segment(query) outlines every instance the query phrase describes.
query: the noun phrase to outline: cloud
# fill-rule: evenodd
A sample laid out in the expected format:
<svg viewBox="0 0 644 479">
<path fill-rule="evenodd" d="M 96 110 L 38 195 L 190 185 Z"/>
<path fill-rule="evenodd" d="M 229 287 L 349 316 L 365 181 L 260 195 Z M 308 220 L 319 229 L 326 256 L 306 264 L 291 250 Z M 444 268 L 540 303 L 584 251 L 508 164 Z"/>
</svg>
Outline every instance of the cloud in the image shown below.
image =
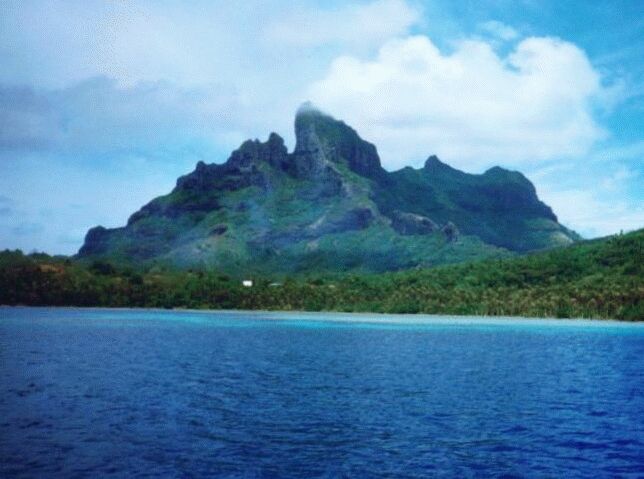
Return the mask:
<svg viewBox="0 0 644 479">
<path fill-rule="evenodd" d="M 105 2 L 98 0 L 80 1 L 4 2 L 0 7 L 0 17 L 4 18 L 0 32 L 0 43 L 6 46 L 2 53 L 5 68 L 0 73 L 0 81 L 59 87 L 99 75 L 105 75 L 129 84 L 139 81 L 154 81 L 161 78 L 172 81 L 209 78 L 219 68 L 223 67 L 235 50 L 232 40 L 227 34 L 234 26 L 241 27 L 228 6 L 214 3 L 182 9 L 174 2 Z M 211 55 L 203 55 L 205 47 L 210 47 Z M 200 65 L 196 60 L 200 55 L 203 59 Z"/>
<path fill-rule="evenodd" d="M 0 86 L 0 149 L 38 149 L 46 147 L 51 140 L 56 127 L 50 114 L 48 105 L 45 99 L 35 94 L 33 90 L 25 86 L 21 87 L 6 87 Z"/>
<path fill-rule="evenodd" d="M 74 141 L 91 140 L 87 133 L 99 132 L 97 147 L 108 148 L 107 141 L 112 136 L 114 144 L 131 145 L 130 137 L 141 134 L 152 142 L 155 136 L 167 144 L 169 130 L 204 141 L 217 141 L 222 148 L 232 149 L 248 137 L 262 137 L 274 129 L 290 139 L 293 111 L 305 98 L 303 88 L 319 77 L 338 53 L 371 53 L 390 37 L 404 35 L 420 18 L 420 12 L 404 0 L 376 0 L 347 3 L 310 1 L 291 3 L 274 0 L 183 2 L 108 2 L 93 0 L 63 2 L 53 0 L 38 2 L 0 2 L 0 83 L 12 99 L 0 98 L 0 144 L 13 148 L 47 148 Z M 121 123 L 127 134 L 114 128 Z M 151 133 L 154 122 L 159 134 Z"/>
<path fill-rule="evenodd" d="M 422 20 L 420 10 L 404 0 L 386 0 L 325 6 L 308 3 L 296 6 L 254 1 L 235 8 L 220 1 L 186 8 L 174 3 L 88 2 L 25 4 L 20 8 L 4 5 L 4 33 L 0 32 L 0 40 L 11 46 L 1 52 L 6 67 L 0 76 L 0 145 L 0 149 L 56 151 L 77 158 L 121 152 L 176 157 L 186 149 L 204 150 L 205 161 L 220 161 L 246 137 L 265 137 L 270 130 L 280 132 L 292 146 L 292 113 L 300 102 L 308 98 L 352 124 L 361 134 L 378 145 L 386 166 L 392 168 L 419 163 L 432 152 L 465 169 L 479 169 L 499 162 L 512 166 L 564 156 L 582 156 L 604 132 L 593 118 L 591 103 L 606 92 L 584 53 L 572 44 L 550 38 L 523 39 L 510 54 L 500 58 L 490 43 L 480 40 L 461 41 L 453 53 L 443 54 L 426 36 L 404 36 Z M 509 38 L 512 28 L 497 21 L 485 22 L 481 28 Z"/>
<path fill-rule="evenodd" d="M 560 222 L 588 237 L 606 236 L 621 231 L 629 231 L 641 228 L 644 223 L 644 204 L 641 202 L 634 204 L 621 200 L 610 200 L 602 199 L 600 195 L 590 190 L 571 189 L 565 190 L 541 188 L 540 195 L 553 209 L 556 213 Z"/>
<path fill-rule="evenodd" d="M 502 40 L 507 41 L 512 40 L 518 38 L 519 34 L 515 29 L 499 21 L 492 20 L 483 23 L 479 25 L 479 29 L 489 34 Z"/>
<path fill-rule="evenodd" d="M 436 153 L 447 161 L 467 170 L 475 170 L 497 163 L 513 166 L 565 157 L 579 157 L 587 153 L 596 141 L 606 134 L 593 118 L 593 101 L 602 91 L 601 80 L 584 53 L 573 44 L 553 38 L 526 38 L 505 57 L 500 57 L 487 42 L 478 40 L 460 41 L 453 53 L 443 54 L 425 35 L 387 41 L 373 60 L 365 60 L 351 56 L 343 56 L 336 59 L 324 77 L 309 86 L 309 99 L 346 120 L 367 138 L 377 144 L 387 167 L 398 168 L 408 164 L 419 164 L 431 153 Z"/>
<path fill-rule="evenodd" d="M 644 199 L 641 188 L 641 177 L 644 173 L 640 161 L 629 162 L 623 158 L 616 162 L 614 157 L 600 156 L 579 162 L 556 162 L 529 173 L 529 177 L 535 184 L 540 197 L 552 207 L 561 222 L 579 232 L 586 237 L 603 236 L 621 231 L 628 231 L 640 228 L 644 225 Z"/>
<path fill-rule="evenodd" d="M 226 134 L 230 134 L 230 125 L 239 122 L 234 116 L 238 110 L 238 98 L 234 91 L 221 88 L 182 88 L 167 82 L 144 82 L 131 86 L 119 85 L 115 80 L 104 77 L 95 77 L 65 88 L 51 89 L 0 86 L 0 150 L 19 152 L 32 151 L 47 151 L 78 156 L 87 155 L 88 161 L 97 162 L 97 155 L 122 152 L 134 157 L 139 152 L 159 152 L 164 150 L 178 150 L 194 144 L 226 142 Z"/>
<path fill-rule="evenodd" d="M 347 5 L 330 9 L 298 8 L 271 22 L 264 28 L 262 33 L 266 41 L 284 46 L 311 47 L 326 45 L 341 44 L 344 49 L 354 46 L 362 47 L 378 44 L 390 38 L 406 33 L 411 26 L 419 21 L 421 13 L 402 0 L 377 0 L 370 3 Z"/>
<path fill-rule="evenodd" d="M 60 88 L 96 76 L 107 76 L 127 85 L 162 79 L 183 85 L 220 84 L 236 84 L 252 98 L 252 90 L 262 87 L 266 90 L 284 84 L 292 86 L 291 77 L 306 77 L 326 63 L 331 50 L 324 52 L 321 47 L 332 47 L 346 52 L 355 49 L 376 48 L 389 38 L 403 34 L 419 19 L 420 13 L 403 0 L 377 0 L 346 3 L 338 2 L 288 2 L 269 0 L 179 2 L 175 1 L 105 2 L 101 0 L 51 1 L 0 2 L 0 53 L 3 63 L 0 73 L 0 82 Z M 303 51 L 302 48 L 315 48 L 315 52 Z"/>
</svg>

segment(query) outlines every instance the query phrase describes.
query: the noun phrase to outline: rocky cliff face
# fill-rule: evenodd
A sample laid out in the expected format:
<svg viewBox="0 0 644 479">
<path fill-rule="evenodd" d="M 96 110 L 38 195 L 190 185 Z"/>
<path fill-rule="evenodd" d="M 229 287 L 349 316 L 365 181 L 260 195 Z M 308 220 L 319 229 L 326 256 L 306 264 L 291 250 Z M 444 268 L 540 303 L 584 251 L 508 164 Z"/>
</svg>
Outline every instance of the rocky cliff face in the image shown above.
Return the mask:
<svg viewBox="0 0 644 479">
<path fill-rule="evenodd" d="M 300 167 L 311 164 L 315 165 L 328 164 L 345 164 L 351 171 L 368 178 L 377 178 L 386 173 L 381 165 L 375 146 L 361 139 L 355 131 L 344 123 L 322 113 L 307 103 L 298 110 L 295 120 L 296 144 L 294 155 L 296 164 Z M 314 167 L 311 171 L 316 171 Z"/>
<path fill-rule="evenodd" d="M 223 164 L 198 163 L 194 171 L 180 178 L 171 193 L 153 200 L 131 216 L 125 227 L 113 229 L 91 228 L 78 257 L 148 264 L 160 262 L 182 267 L 212 267 L 228 271 L 297 272 L 355 270 L 376 271 L 437 264 L 475 258 L 500 256 L 573 242 L 576 235 L 561 226 L 550 208 L 539 200 L 532 184 L 522 174 L 495 167 L 480 175 L 471 175 L 451 168 L 432 155 L 421 169 L 406 168 L 390 173 L 382 168 L 375 146 L 361 139 L 354 129 L 308 105 L 302 105 L 295 118 L 296 147 L 292 153 L 288 152 L 281 137 L 272 132 L 266 142 L 246 140 Z"/>
<path fill-rule="evenodd" d="M 391 215 L 391 225 L 394 230 L 403 235 L 431 234 L 439 229 L 438 225 L 433 221 L 431 219 L 421 215 L 403 212 L 396 210 Z"/>
</svg>

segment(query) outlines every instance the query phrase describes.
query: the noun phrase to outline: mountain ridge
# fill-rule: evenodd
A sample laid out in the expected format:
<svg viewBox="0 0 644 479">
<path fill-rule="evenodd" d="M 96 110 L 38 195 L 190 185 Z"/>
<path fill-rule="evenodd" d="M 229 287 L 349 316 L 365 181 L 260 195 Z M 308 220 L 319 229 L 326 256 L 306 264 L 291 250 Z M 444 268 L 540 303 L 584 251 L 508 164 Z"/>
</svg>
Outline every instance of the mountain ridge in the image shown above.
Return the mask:
<svg viewBox="0 0 644 479">
<path fill-rule="evenodd" d="M 132 215 L 124 227 L 111 229 L 97 227 L 90 229 L 77 257 L 83 259 L 107 259 L 124 262 L 169 264 L 181 267 L 217 268 L 223 270 L 304 272 L 309 271 L 384 271 L 509 255 L 572 243 L 578 236 L 559 224 L 551 208 L 540 201 L 532 183 L 519 172 L 494 167 L 479 175 L 469 174 L 453 168 L 432 155 L 419 170 L 409 167 L 388 173 L 382 166 L 375 145 L 362 139 L 353 128 L 306 103 L 297 112 L 294 121 L 296 145 L 290 154 L 281 136 L 271 132 L 266 141 L 246 140 L 222 164 L 198 162 L 194 171 L 178 178 L 175 188 L 169 194 L 154 199 Z"/>
</svg>

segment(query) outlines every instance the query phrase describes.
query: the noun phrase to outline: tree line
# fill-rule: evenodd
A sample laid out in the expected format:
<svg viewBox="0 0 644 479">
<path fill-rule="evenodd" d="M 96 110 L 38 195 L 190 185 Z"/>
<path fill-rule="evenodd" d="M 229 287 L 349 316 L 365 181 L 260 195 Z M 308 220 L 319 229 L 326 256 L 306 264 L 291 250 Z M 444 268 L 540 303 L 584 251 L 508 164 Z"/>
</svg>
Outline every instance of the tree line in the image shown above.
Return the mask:
<svg viewBox="0 0 644 479">
<path fill-rule="evenodd" d="M 607 318 L 629 320 L 644 320 L 644 229 L 629 234 L 583 242 L 568 247 L 511 259 L 493 260 L 380 274 L 297 275 L 290 277 L 244 277 L 243 272 L 234 276 L 211 270 L 178 270 L 166 267 L 150 267 L 143 269 L 100 261 L 84 263 L 71 258 L 34 254 L 26 255 L 19 251 L 0 251 L 0 305 L 135 307 L 217 309 L 248 309 L 480 315 L 573 318 Z M 242 286 L 242 279 L 253 279 L 253 287 Z"/>
</svg>

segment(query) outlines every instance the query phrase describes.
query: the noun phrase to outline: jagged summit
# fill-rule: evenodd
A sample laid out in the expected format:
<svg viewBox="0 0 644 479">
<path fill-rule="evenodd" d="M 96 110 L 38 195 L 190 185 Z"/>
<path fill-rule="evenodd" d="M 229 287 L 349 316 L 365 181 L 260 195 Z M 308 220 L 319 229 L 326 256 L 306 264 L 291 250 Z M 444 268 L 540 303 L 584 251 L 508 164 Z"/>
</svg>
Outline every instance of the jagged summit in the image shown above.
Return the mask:
<svg viewBox="0 0 644 479">
<path fill-rule="evenodd" d="M 465 174 L 465 173 L 452 167 L 447 164 L 443 162 L 435 155 L 431 155 L 425 162 L 423 168 L 426 172 L 433 173 L 433 174 L 442 172 L 445 173 L 450 173 Z"/>
<path fill-rule="evenodd" d="M 297 109 L 295 114 L 296 118 L 301 116 L 312 115 L 320 115 L 329 116 L 313 103 L 310 101 L 304 101 Z"/>
<path fill-rule="evenodd" d="M 290 154 L 278 133 L 271 133 L 266 141 L 246 140 L 221 164 L 199 162 L 193 172 L 179 178 L 173 192 L 153 200 L 131 216 L 125 227 L 112 229 L 97 227 L 90 230 L 79 253 L 81 258 L 152 264 L 160 262 L 181 266 L 215 268 L 226 271 L 298 272 L 360 270 L 381 271 L 494 256 L 502 256 L 569 243 L 577 237 L 559 224 L 551 209 L 540 201 L 533 186 L 522 174 L 494 167 L 481 175 L 471 175 L 453 168 L 432 155 L 421 170 L 407 168 L 389 173 L 383 169 L 375 146 L 362 138 L 352 127 L 306 102 L 297 111 L 294 122 L 296 145 Z"/>
<path fill-rule="evenodd" d="M 322 158 L 334 163 L 344 163 L 353 171 L 361 175 L 373 178 L 383 174 L 384 172 L 375 146 L 361 138 L 355 130 L 343 122 L 323 113 L 310 104 L 305 103 L 299 109 L 295 119 L 295 128 L 296 140 L 295 155 L 305 157 L 310 160 L 310 155 L 316 156 L 318 161 Z"/>
</svg>

